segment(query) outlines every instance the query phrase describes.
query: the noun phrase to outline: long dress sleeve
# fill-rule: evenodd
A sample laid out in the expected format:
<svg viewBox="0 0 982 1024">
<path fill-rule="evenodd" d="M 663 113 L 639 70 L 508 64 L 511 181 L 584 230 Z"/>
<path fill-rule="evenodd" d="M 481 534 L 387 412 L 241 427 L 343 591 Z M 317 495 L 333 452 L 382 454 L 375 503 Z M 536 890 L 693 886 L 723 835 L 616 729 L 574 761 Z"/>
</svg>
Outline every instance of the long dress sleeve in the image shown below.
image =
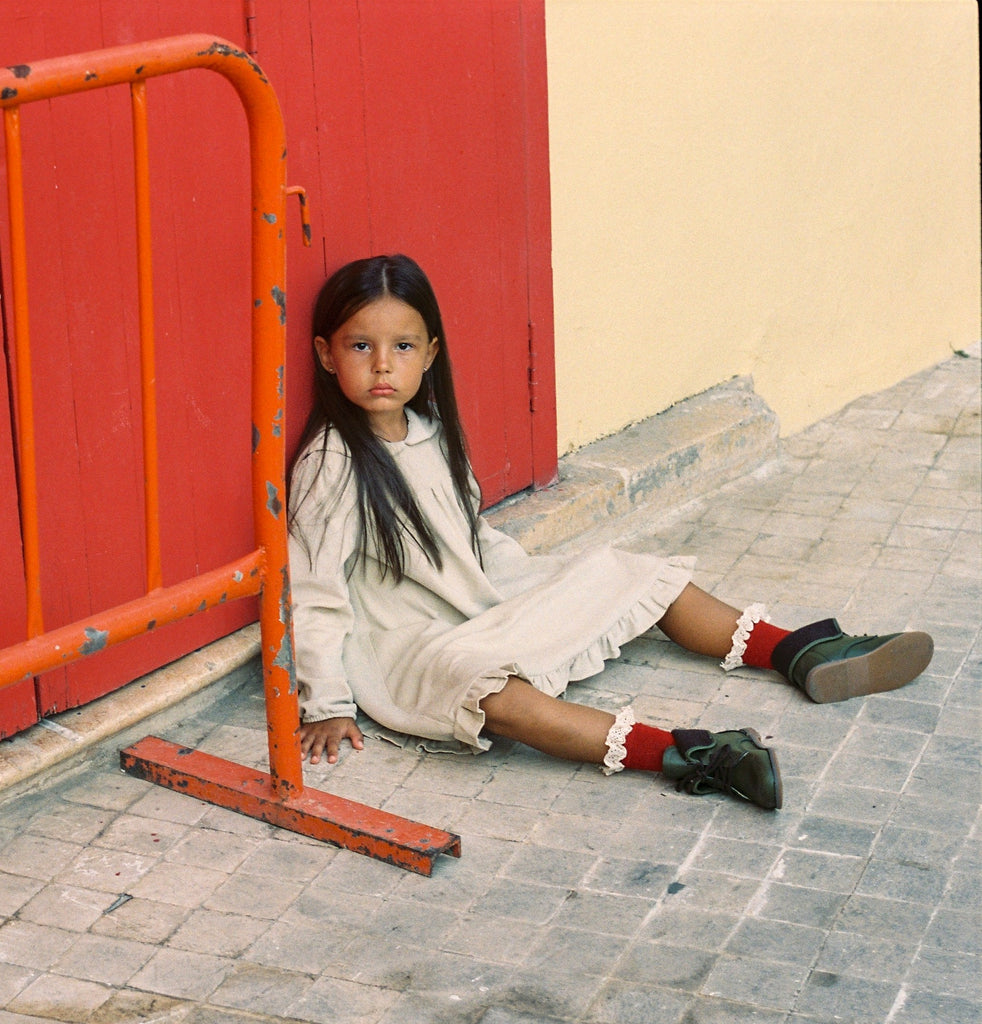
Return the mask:
<svg viewBox="0 0 982 1024">
<path fill-rule="evenodd" d="M 347 580 L 350 562 L 356 555 L 358 535 L 355 484 L 349 472 L 349 459 L 344 452 L 314 446 L 295 466 L 291 488 L 290 570 L 301 717 L 306 723 L 337 717 L 355 717 L 357 711 L 342 659 L 345 640 L 353 629 L 354 618 Z"/>
</svg>

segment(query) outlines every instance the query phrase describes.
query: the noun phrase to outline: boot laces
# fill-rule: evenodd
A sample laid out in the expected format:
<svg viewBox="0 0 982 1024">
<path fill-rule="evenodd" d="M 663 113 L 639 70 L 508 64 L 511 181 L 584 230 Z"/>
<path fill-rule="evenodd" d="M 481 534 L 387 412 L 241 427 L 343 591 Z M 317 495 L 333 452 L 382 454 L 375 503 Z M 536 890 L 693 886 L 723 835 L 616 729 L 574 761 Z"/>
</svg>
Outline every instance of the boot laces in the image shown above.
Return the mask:
<svg viewBox="0 0 982 1024">
<path fill-rule="evenodd" d="M 715 788 L 730 793 L 740 795 L 731 782 L 733 771 L 742 760 L 742 755 L 737 754 L 729 744 L 725 744 L 711 754 L 707 762 L 696 764 L 690 772 L 676 783 L 676 790 L 692 793 L 700 783 L 704 782 Z"/>
</svg>

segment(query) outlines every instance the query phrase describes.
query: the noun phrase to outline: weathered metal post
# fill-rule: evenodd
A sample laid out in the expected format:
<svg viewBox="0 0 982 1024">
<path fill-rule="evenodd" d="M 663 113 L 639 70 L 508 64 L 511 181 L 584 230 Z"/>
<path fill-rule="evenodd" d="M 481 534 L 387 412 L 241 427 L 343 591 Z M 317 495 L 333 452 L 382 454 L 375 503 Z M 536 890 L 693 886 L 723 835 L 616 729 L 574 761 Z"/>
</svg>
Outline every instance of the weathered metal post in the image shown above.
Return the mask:
<svg viewBox="0 0 982 1024">
<path fill-rule="evenodd" d="M 28 598 L 28 639 L 0 652 L 0 688 L 235 598 L 258 595 L 270 772 L 264 773 L 150 736 L 121 753 L 122 766 L 130 773 L 199 798 L 427 875 L 439 853 L 460 854 L 460 837 L 303 786 L 289 582 L 285 487 L 286 196 L 300 192 L 305 236 L 310 236 L 302 188 L 287 188 L 285 131 L 278 100 L 260 67 L 245 53 L 224 40 L 197 34 L 62 57 L 0 71 L 0 104 L 3 108 L 7 155 L 17 399 L 18 476 Z M 19 109 L 25 103 L 122 84 L 130 85 L 133 116 L 137 220 L 137 255 L 144 441 L 147 595 L 63 627 L 44 632 L 41 604 L 24 205 Z M 152 278 L 147 130 L 147 80 L 192 68 L 206 68 L 224 76 L 234 86 L 245 109 L 249 131 L 251 188 L 252 400 L 252 499 L 256 549 L 232 563 L 167 588 L 162 587 L 158 509 Z"/>
</svg>

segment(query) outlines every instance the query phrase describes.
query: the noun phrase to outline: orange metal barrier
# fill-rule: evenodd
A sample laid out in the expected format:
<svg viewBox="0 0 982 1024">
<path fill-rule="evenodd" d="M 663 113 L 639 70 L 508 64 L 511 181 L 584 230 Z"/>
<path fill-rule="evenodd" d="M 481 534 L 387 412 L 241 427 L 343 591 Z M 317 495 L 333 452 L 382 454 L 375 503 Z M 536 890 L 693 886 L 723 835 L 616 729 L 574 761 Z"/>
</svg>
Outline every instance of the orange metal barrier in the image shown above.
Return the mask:
<svg viewBox="0 0 982 1024">
<path fill-rule="evenodd" d="M 284 210 L 287 194 L 299 194 L 305 242 L 311 237 L 303 190 L 285 184 L 285 133 L 278 101 L 262 70 L 246 53 L 215 37 L 197 35 L 170 38 L 0 69 L 0 94 L 6 146 L 15 376 L 18 489 L 27 591 L 28 640 L 0 651 L 0 689 L 234 598 L 258 595 L 270 770 L 269 775 L 151 737 L 122 752 L 122 766 L 132 773 L 186 793 L 428 875 L 439 853 L 460 854 L 460 837 L 323 793 L 304 790 L 298 730 L 298 705 L 290 606 L 285 497 L 284 380 L 286 327 Z M 42 611 L 24 199 L 19 108 L 26 103 L 114 85 L 128 85 L 131 91 L 137 222 L 137 257 L 145 493 L 147 595 L 75 623 L 45 632 Z M 193 68 L 209 69 L 224 76 L 235 88 L 245 109 L 250 139 L 252 254 L 252 497 L 256 549 L 230 564 L 169 587 L 162 587 L 154 353 L 154 328 L 146 101 L 147 79 Z"/>
</svg>

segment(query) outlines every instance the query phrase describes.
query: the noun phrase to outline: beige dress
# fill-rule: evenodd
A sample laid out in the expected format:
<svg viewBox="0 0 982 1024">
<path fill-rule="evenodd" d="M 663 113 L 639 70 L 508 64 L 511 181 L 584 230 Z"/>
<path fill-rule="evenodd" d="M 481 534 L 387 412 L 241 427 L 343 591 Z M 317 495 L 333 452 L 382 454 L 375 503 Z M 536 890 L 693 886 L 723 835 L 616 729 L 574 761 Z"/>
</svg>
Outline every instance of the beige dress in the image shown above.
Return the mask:
<svg viewBox="0 0 982 1024">
<path fill-rule="evenodd" d="M 570 557 L 530 556 L 514 540 L 480 520 L 479 536 L 483 567 L 472 549 L 467 517 L 459 506 L 444 455 L 439 423 L 407 411 L 410 426 L 405 441 L 387 444 L 441 547 L 443 564 L 438 571 L 411 540 L 406 540 L 406 573 L 400 582 L 389 572 L 383 576 L 378 560 L 359 558 L 355 480 L 347 474 L 349 460 L 342 439 L 332 430 L 322 459 L 322 435 L 297 462 L 290 493 L 295 514 L 290 559 L 301 714 L 306 722 L 356 715 L 357 707 L 387 730 L 424 740 L 427 749 L 488 749 L 480 700 L 502 688 L 511 674 L 554 696 L 562 695 L 569 682 L 599 673 L 606 659 L 616 657 L 622 644 L 654 626 L 692 577 L 692 558 L 665 559 L 604 546 Z"/>
</svg>

